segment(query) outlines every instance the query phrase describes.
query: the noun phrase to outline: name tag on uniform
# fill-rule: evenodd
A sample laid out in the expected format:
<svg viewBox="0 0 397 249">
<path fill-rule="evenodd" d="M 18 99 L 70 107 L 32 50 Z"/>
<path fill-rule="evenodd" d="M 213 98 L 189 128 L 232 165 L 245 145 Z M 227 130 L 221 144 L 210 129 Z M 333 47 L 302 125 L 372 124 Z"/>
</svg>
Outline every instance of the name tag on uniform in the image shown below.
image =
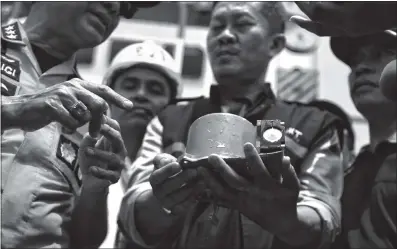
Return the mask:
<svg viewBox="0 0 397 249">
<path fill-rule="evenodd" d="M 67 138 L 61 134 L 60 139 L 57 147 L 57 151 L 56 156 L 70 168 L 74 174 L 77 180 L 79 185 L 81 185 L 82 181 L 82 177 L 81 173 L 80 168 L 77 162 L 79 146 L 71 141 Z"/>
<path fill-rule="evenodd" d="M 6 76 L 18 82 L 19 82 L 20 78 L 21 70 L 20 66 L 20 62 L 16 59 L 12 58 L 9 56 L 5 55 L 1 55 L 1 74 Z"/>
</svg>

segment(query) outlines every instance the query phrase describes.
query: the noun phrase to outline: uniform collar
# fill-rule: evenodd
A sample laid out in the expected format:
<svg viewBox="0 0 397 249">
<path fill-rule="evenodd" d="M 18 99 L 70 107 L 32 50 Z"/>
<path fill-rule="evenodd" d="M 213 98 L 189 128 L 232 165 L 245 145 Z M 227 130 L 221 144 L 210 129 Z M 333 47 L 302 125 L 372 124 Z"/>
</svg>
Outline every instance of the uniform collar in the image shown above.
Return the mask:
<svg viewBox="0 0 397 249">
<path fill-rule="evenodd" d="M 258 91 L 251 92 L 250 94 L 243 96 L 236 97 L 244 102 L 245 102 L 251 107 L 255 105 L 258 101 L 263 99 L 264 97 L 273 99 L 276 97 L 275 96 L 271 88 L 271 84 L 266 82 L 258 86 Z M 219 86 L 215 85 L 212 85 L 210 89 L 210 101 L 220 105 L 220 91 Z"/>
<path fill-rule="evenodd" d="M 74 55 L 66 61 L 51 68 L 41 75 L 44 77 L 46 76 L 63 75 L 78 75 L 76 68 L 76 64 L 75 55 Z"/>
<path fill-rule="evenodd" d="M 14 48 L 18 46 L 27 50 L 25 50 L 28 54 L 28 56 L 36 71 L 40 76 L 68 75 L 78 75 L 76 68 L 76 64 L 75 55 L 74 55 L 63 63 L 57 65 L 51 68 L 44 73 L 42 73 L 40 67 L 33 51 L 27 35 L 23 28 L 22 24 L 17 20 L 1 27 L 1 32 L 2 48 L 4 44 L 9 45 Z"/>
</svg>

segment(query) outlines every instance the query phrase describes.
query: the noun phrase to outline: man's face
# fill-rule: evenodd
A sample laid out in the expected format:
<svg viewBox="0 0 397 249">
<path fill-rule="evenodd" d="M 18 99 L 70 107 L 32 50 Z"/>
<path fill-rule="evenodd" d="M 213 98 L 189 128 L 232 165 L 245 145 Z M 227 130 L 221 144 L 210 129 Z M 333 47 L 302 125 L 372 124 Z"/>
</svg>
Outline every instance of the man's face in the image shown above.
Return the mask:
<svg viewBox="0 0 397 249">
<path fill-rule="evenodd" d="M 253 75 L 258 76 L 264 72 L 270 58 L 269 53 L 270 42 L 273 42 L 269 33 L 269 23 L 260 12 L 260 3 L 219 2 L 213 11 L 207 37 L 207 49 L 213 72 L 216 78 L 223 77 L 232 78 L 236 76 L 240 78 L 247 78 Z"/>
<path fill-rule="evenodd" d="M 34 32 L 33 36 L 45 41 L 53 46 L 62 46 L 66 45 L 77 50 L 78 49 L 93 47 L 103 42 L 113 31 L 116 27 L 119 21 L 120 6 L 120 2 L 71 2 L 66 1 L 62 2 L 35 2 L 33 5 L 28 17 L 29 22 L 34 23 Z"/>
<path fill-rule="evenodd" d="M 134 108 L 129 111 L 123 110 L 114 106 L 111 107 L 111 112 L 112 118 L 116 119 L 120 124 L 122 128 L 124 127 L 128 128 L 138 124 L 145 125 L 167 105 L 171 98 L 171 89 L 167 78 L 162 74 L 152 69 L 140 67 L 135 67 L 121 73 L 113 82 L 113 88 L 117 93 L 130 100 L 134 103 Z"/>
<path fill-rule="evenodd" d="M 367 119 L 369 123 L 377 123 L 381 121 L 387 124 L 396 120 L 396 104 L 384 97 L 381 92 L 379 86 L 379 80 L 384 66 L 396 57 L 396 49 L 386 49 L 383 47 L 372 45 L 362 46 L 351 62 L 351 72 L 349 76 L 349 84 L 352 100 L 358 111 Z"/>
</svg>

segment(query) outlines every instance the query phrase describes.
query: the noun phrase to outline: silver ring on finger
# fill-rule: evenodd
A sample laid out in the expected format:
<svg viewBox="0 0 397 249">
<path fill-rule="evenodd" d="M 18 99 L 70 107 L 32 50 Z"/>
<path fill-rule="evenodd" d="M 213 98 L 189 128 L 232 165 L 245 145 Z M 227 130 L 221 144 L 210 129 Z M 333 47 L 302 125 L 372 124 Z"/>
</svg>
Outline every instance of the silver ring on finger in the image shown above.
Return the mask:
<svg viewBox="0 0 397 249">
<path fill-rule="evenodd" d="M 88 109 L 87 108 L 82 101 L 78 101 L 71 107 L 70 112 L 75 119 L 81 120 L 85 115 Z"/>
</svg>

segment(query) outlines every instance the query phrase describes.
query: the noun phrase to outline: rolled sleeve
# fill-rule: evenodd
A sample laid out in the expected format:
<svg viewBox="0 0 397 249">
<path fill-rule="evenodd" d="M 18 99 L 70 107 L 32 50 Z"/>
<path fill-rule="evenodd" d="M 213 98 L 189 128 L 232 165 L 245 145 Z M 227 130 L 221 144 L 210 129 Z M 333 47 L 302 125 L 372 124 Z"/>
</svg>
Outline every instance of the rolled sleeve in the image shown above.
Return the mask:
<svg viewBox="0 0 397 249">
<path fill-rule="evenodd" d="M 337 130 L 333 129 L 328 131 L 318 139 L 316 144 L 304 161 L 301 168 L 300 181 L 301 189 L 299 195 L 298 207 L 303 206 L 309 207 L 316 211 L 321 218 L 322 222 L 322 232 L 321 245 L 325 245 L 331 243 L 340 232 L 341 224 L 341 207 L 340 200 L 343 190 L 343 167 L 340 140 L 339 142 Z"/>
<path fill-rule="evenodd" d="M 138 158 L 135 161 L 129 169 L 127 174 L 123 181 L 123 187 L 127 190 L 122 200 L 119 213 L 118 222 L 120 229 L 125 235 L 128 238 L 138 245 L 144 248 L 153 248 L 153 246 L 148 245 L 142 238 L 135 224 L 135 201 L 144 193 L 152 189 L 149 182 L 149 178 L 154 168 L 153 164 L 153 160 L 156 155 L 162 152 L 162 136 L 161 136 L 163 128 L 158 118 L 154 118 L 148 126 Z"/>
</svg>

